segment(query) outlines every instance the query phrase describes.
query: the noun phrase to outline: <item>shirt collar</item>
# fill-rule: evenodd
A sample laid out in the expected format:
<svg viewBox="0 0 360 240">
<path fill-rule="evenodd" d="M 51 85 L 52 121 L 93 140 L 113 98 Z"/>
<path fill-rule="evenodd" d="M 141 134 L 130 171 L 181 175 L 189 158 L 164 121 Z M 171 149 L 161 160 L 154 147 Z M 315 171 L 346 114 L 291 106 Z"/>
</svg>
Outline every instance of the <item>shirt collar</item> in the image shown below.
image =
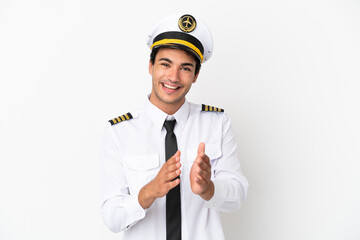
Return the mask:
<svg viewBox="0 0 360 240">
<path fill-rule="evenodd" d="M 185 100 L 184 104 L 180 107 L 180 108 L 173 116 L 175 117 L 176 121 L 180 128 L 181 129 L 183 129 L 184 128 L 189 115 L 189 111 L 190 107 L 189 108 L 189 103 Z"/>
<path fill-rule="evenodd" d="M 169 115 L 164 112 L 151 103 L 148 96 L 145 106 L 145 111 L 154 124 L 156 128 L 160 131 L 161 131 L 165 120 L 166 120 L 168 116 Z M 176 120 L 177 124 L 182 129 L 184 128 L 189 114 L 189 104 L 185 99 L 184 103 L 176 113 L 172 115 Z"/>
</svg>

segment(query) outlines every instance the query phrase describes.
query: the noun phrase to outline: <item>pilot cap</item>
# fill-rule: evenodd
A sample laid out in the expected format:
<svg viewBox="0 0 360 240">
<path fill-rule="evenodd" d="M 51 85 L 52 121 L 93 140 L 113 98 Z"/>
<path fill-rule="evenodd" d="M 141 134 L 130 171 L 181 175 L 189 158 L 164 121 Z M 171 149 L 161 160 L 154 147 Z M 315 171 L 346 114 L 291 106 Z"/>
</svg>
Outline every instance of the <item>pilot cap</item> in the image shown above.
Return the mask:
<svg viewBox="0 0 360 240">
<path fill-rule="evenodd" d="M 173 14 L 163 19 L 154 29 L 149 35 L 148 39 L 147 44 L 150 49 L 157 48 L 163 46 L 167 46 L 174 47 L 182 49 L 190 50 L 200 61 L 200 63 L 204 63 L 211 57 L 213 50 L 213 41 L 211 33 L 209 29 L 205 23 L 200 19 L 193 16 L 189 14 Z"/>
</svg>

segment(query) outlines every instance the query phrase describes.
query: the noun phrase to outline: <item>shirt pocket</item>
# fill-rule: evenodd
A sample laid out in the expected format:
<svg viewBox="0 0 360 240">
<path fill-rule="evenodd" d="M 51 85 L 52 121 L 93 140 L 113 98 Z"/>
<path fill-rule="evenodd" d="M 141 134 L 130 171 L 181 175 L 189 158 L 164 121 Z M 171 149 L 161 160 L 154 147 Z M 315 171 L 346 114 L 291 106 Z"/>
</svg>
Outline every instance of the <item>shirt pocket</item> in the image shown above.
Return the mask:
<svg viewBox="0 0 360 240">
<path fill-rule="evenodd" d="M 216 165 L 219 158 L 221 158 L 222 154 L 221 145 L 220 143 L 208 144 L 205 143 L 205 154 L 209 157 L 211 166 L 212 168 L 212 176 L 214 176 L 214 168 Z M 191 169 L 192 165 L 195 160 L 197 156 L 197 152 L 198 146 L 197 147 L 189 148 L 186 152 L 187 162 L 188 160 L 189 166 L 189 170 Z"/>
<path fill-rule="evenodd" d="M 159 154 L 154 154 L 132 155 L 127 155 L 123 157 L 124 162 L 126 167 L 125 169 L 125 173 L 130 192 L 130 194 L 134 194 L 139 192 L 141 188 L 149 182 L 155 177 L 158 172 L 160 168 L 160 161 Z"/>
</svg>

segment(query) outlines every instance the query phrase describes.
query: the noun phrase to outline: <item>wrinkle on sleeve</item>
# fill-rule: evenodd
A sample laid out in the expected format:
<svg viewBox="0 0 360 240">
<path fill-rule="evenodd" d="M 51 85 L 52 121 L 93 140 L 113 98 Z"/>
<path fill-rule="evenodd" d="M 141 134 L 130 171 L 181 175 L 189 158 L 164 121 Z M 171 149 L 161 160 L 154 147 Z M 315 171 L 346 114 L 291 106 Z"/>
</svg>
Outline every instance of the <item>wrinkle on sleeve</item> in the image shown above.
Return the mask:
<svg viewBox="0 0 360 240">
<path fill-rule="evenodd" d="M 239 209 L 245 201 L 248 187 L 248 182 L 242 172 L 239 160 L 237 156 L 237 145 L 234 134 L 231 128 L 231 122 L 227 115 L 223 112 L 222 133 L 221 147 L 222 149 L 222 156 L 218 160 L 213 172 L 214 172 L 213 180 L 215 188 L 214 196 L 206 203 L 206 207 L 214 209 L 220 212 L 230 212 Z"/>
<path fill-rule="evenodd" d="M 106 226 L 113 232 L 119 232 L 129 228 L 145 217 L 146 211 L 141 206 L 138 201 L 138 193 L 135 195 L 130 195 L 128 186 L 121 157 L 121 147 L 114 133 L 113 127 L 109 125 L 106 128 L 104 133 L 100 151 L 100 168 L 101 190 L 101 216 Z"/>
</svg>

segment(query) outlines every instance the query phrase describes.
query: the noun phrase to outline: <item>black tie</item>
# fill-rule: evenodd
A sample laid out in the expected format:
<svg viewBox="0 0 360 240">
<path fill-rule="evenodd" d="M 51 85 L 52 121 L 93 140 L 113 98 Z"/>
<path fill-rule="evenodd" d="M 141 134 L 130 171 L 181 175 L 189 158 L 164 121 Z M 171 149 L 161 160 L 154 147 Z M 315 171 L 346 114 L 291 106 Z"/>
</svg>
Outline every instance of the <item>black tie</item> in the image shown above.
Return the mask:
<svg viewBox="0 0 360 240">
<path fill-rule="evenodd" d="M 166 224 L 167 240 L 181 240 L 181 213 L 180 190 L 180 184 L 174 188 L 170 190 L 166 196 Z M 173 131 L 176 121 L 175 119 L 171 121 L 165 121 L 164 126 L 167 132 L 165 139 L 165 150 L 166 160 L 170 159 L 177 151 L 177 142 L 176 137 Z"/>
</svg>

